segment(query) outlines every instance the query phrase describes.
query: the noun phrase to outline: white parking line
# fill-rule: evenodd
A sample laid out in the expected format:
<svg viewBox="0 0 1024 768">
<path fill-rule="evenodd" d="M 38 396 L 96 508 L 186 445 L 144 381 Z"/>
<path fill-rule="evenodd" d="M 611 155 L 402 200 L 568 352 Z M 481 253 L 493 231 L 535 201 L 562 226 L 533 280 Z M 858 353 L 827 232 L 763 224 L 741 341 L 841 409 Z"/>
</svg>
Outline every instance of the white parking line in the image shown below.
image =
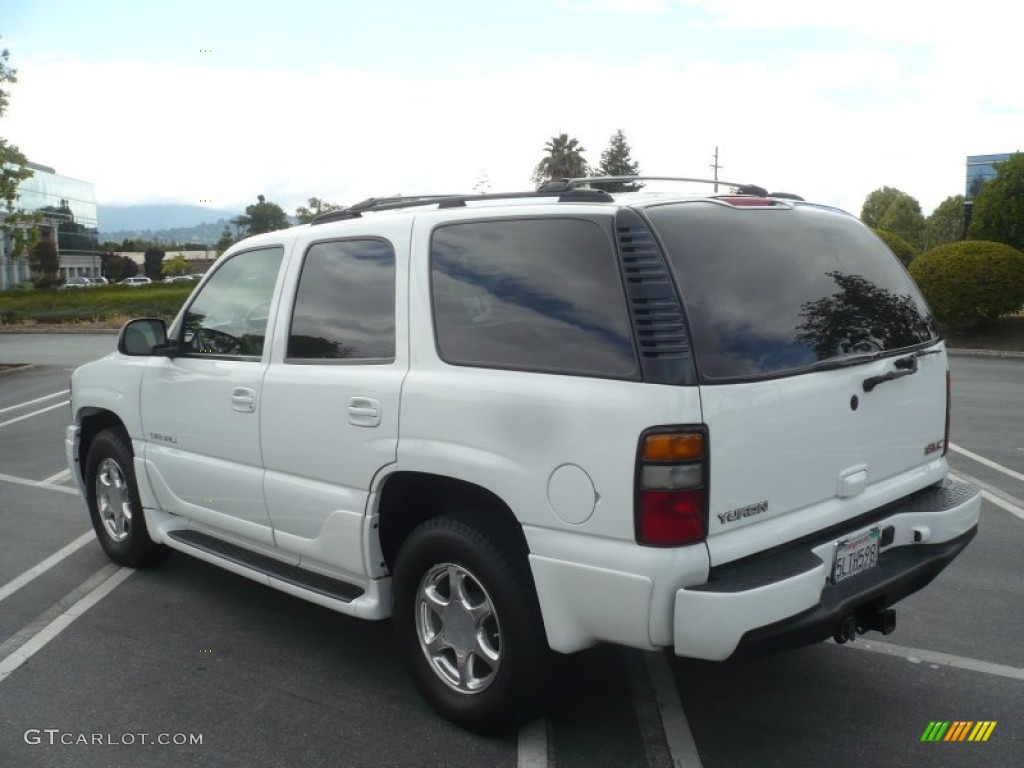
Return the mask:
<svg viewBox="0 0 1024 768">
<path fill-rule="evenodd" d="M 517 768 L 548 768 L 548 744 L 546 722 L 544 718 L 540 718 L 520 728 L 518 737 Z"/>
<path fill-rule="evenodd" d="M 0 414 L 14 410 L 20 409 L 41 402 L 64 395 L 69 394 L 70 390 L 66 389 L 58 392 L 47 395 L 28 401 L 13 406 L 9 406 L 4 408 L 0 408 Z"/>
<path fill-rule="evenodd" d="M 0 472 L 0 482 L 6 482 L 23 485 L 35 488 L 61 492 L 72 495 L 79 496 L 80 494 L 77 489 L 59 485 L 47 484 L 43 484 L 38 481 L 4 474 Z"/>
<path fill-rule="evenodd" d="M 974 477 L 958 472 L 949 474 L 952 478 L 968 482 L 981 489 L 983 498 L 999 507 L 1024 520 L 1024 504 L 1018 499 Z"/>
<path fill-rule="evenodd" d="M 674 766 L 681 768 L 702 768 L 702 763 L 677 692 L 674 680 L 663 652 L 652 652 L 645 654 L 648 671 L 661 715 L 664 731 Z"/>
<path fill-rule="evenodd" d="M 40 414 L 68 405 L 71 401 L 67 400 L 55 405 L 26 414 L 4 422 L 0 422 L 0 428 L 19 422 Z"/>
<path fill-rule="evenodd" d="M 0 601 L 2 601 L 80 549 L 91 541 L 95 540 L 95 534 L 90 530 L 36 565 L 2 586 L 0 586 Z"/>
<path fill-rule="evenodd" d="M 118 568 L 112 575 L 90 591 L 33 635 L 18 648 L 0 661 L 0 683 L 26 662 L 84 613 L 105 597 L 135 572 L 132 568 Z"/>
<path fill-rule="evenodd" d="M 71 475 L 70 469 L 66 468 L 43 480 L 39 481 L 39 485 L 54 485 L 62 483 L 66 480 L 70 479 Z"/>
<path fill-rule="evenodd" d="M 842 647 L 904 658 L 913 663 L 925 662 L 1003 677 L 1024 682 L 1024 669 L 934 651 L 900 646 L 878 641 L 866 641 L 859 639 L 855 642 L 847 643 Z"/>
<path fill-rule="evenodd" d="M 951 443 L 949 446 L 950 450 L 960 454 L 974 461 L 996 470 L 1020 481 L 1024 482 L 1024 474 L 1015 471 L 963 448 L 957 445 Z"/>
</svg>

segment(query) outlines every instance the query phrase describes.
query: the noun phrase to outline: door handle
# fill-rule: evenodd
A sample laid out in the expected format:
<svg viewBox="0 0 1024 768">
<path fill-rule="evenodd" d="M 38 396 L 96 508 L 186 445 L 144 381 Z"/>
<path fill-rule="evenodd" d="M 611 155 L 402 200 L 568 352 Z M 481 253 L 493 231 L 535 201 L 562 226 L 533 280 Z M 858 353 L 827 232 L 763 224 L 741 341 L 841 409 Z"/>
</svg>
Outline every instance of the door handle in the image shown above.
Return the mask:
<svg viewBox="0 0 1024 768">
<path fill-rule="evenodd" d="M 380 403 L 377 399 L 362 397 L 354 397 L 350 399 L 348 407 L 349 422 L 355 426 L 372 427 L 379 426 L 381 419 L 381 412 Z"/>
<path fill-rule="evenodd" d="M 255 390 L 247 387 L 237 387 L 232 391 L 231 398 L 233 410 L 241 412 L 253 412 L 255 409 Z"/>
</svg>

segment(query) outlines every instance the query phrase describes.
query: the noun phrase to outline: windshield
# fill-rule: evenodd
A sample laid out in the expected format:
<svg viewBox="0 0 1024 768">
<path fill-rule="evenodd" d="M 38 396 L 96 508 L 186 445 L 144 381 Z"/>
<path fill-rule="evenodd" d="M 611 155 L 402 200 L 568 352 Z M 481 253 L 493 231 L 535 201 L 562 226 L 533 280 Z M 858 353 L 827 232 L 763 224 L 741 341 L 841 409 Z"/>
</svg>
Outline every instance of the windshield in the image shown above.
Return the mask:
<svg viewBox="0 0 1024 768">
<path fill-rule="evenodd" d="M 919 345 L 937 338 L 937 328 L 918 289 L 898 261 L 869 229 L 845 214 L 809 206 L 750 208 L 736 208 L 707 200 L 651 206 L 644 211 L 664 245 L 686 309 L 701 380 L 721 382 L 787 374 L 849 356 L 863 359 Z"/>
</svg>

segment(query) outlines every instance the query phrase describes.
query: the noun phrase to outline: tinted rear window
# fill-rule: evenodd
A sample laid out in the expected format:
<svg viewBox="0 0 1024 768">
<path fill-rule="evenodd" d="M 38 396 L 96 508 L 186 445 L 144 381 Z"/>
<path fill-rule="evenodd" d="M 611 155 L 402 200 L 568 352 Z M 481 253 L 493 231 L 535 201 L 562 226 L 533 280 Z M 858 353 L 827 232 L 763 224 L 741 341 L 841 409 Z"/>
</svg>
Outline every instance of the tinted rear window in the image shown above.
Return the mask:
<svg viewBox="0 0 1024 768">
<path fill-rule="evenodd" d="M 736 208 L 700 201 L 649 207 L 645 212 L 666 248 L 686 310 L 702 380 L 731 380 L 787 374 L 826 360 L 865 353 L 887 353 L 936 339 L 937 329 L 915 284 L 899 263 L 871 231 L 846 215 L 805 206 L 790 208 Z"/>
<path fill-rule="evenodd" d="M 596 223 L 577 219 L 544 218 L 459 223 L 438 228 L 433 235 L 431 250 L 431 283 L 438 349 L 443 360 L 453 364 L 618 378 L 637 378 L 638 372 L 622 283 L 610 238 Z"/>
</svg>

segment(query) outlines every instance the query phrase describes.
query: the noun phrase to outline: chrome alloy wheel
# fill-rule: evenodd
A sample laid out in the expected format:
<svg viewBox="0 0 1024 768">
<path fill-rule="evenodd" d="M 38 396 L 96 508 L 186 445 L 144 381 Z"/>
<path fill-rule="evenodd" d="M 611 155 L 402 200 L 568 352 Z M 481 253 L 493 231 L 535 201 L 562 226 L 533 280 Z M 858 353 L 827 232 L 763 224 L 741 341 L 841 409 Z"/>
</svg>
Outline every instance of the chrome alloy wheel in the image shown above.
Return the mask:
<svg viewBox="0 0 1024 768">
<path fill-rule="evenodd" d="M 433 565 L 421 579 L 416 596 L 416 628 L 420 646 L 435 673 L 451 688 L 461 693 L 474 694 L 486 690 L 495 679 L 501 662 L 501 628 L 491 598 L 475 576 L 463 566 L 449 563 Z"/>
<path fill-rule="evenodd" d="M 97 467 L 95 490 L 96 502 L 99 515 L 108 536 L 115 542 L 122 542 L 131 534 L 133 513 L 130 488 L 121 468 L 113 458 L 104 458 Z"/>
</svg>

